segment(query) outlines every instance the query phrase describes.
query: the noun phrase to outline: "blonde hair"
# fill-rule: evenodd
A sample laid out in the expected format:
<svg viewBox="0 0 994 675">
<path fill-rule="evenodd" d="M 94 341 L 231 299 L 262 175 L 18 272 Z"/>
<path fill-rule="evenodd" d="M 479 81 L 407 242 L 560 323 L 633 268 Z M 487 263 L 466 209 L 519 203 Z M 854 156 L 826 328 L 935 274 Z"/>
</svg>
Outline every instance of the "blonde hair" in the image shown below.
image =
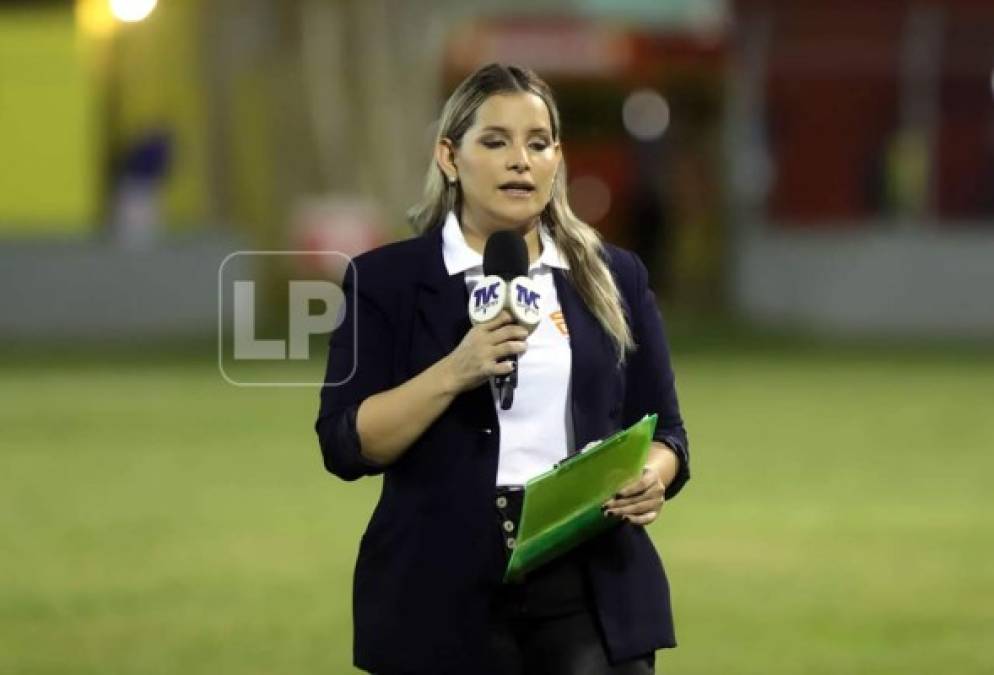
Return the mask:
<svg viewBox="0 0 994 675">
<path fill-rule="evenodd" d="M 574 214 L 568 203 L 565 158 L 554 177 L 550 200 L 540 216 L 569 264 L 568 275 L 578 293 L 615 345 L 619 364 L 625 360 L 626 352 L 634 347 L 632 335 L 621 305 L 618 288 L 605 260 L 606 256 L 600 235 L 597 231 Z M 560 141 L 560 117 L 550 87 L 530 69 L 493 63 L 482 67 L 461 82 L 444 105 L 439 123 L 436 144 L 446 137 L 458 148 L 464 135 L 474 122 L 476 110 L 492 95 L 511 93 L 533 93 L 544 101 L 549 111 L 554 142 Z M 433 156 L 428 167 L 421 201 L 408 210 L 407 217 L 417 233 L 425 234 L 442 225 L 449 210 L 461 215 L 462 197 L 460 185 L 449 184 Z"/>
</svg>

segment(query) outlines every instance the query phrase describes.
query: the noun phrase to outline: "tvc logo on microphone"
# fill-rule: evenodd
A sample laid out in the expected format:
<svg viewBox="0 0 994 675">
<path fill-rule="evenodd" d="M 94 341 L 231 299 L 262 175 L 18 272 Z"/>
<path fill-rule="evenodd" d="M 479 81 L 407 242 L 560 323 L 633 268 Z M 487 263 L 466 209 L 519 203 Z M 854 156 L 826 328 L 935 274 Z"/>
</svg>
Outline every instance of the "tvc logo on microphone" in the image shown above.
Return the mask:
<svg viewBox="0 0 994 675">
<path fill-rule="evenodd" d="M 538 306 L 537 302 L 540 297 L 539 293 L 519 283 L 515 286 L 517 293 L 517 297 L 516 302 L 523 306 L 533 308 L 537 310 Z"/>
<path fill-rule="evenodd" d="M 226 256 L 218 268 L 218 366 L 223 379 L 238 386 L 271 386 L 275 387 L 339 385 L 348 381 L 355 373 L 360 326 L 355 318 L 354 293 L 347 299 L 339 283 L 324 278 L 328 260 L 334 260 L 333 267 L 340 272 L 353 266 L 347 254 L 333 251 L 239 251 Z M 324 382 L 324 361 L 330 336 L 335 330 L 348 330 L 350 334 L 341 336 L 341 343 L 349 348 L 334 350 L 335 371 L 344 375 L 334 382 Z M 359 287 L 358 274 L 353 274 L 354 286 Z M 324 261 L 325 269 L 313 262 L 317 260 Z"/>
<path fill-rule="evenodd" d="M 474 311 L 485 312 L 492 307 L 498 304 L 502 304 L 502 299 L 500 296 L 500 291 L 502 287 L 502 281 L 496 281 L 482 286 L 473 291 Z"/>
</svg>

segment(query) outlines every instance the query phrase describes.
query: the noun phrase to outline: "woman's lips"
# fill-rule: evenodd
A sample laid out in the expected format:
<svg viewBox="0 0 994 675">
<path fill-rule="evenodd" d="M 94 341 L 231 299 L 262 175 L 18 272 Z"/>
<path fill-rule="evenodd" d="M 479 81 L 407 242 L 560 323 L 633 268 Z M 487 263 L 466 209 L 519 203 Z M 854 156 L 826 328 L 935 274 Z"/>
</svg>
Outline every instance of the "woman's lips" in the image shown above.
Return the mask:
<svg viewBox="0 0 994 675">
<path fill-rule="evenodd" d="M 533 193 L 535 191 L 523 188 L 500 188 L 500 191 L 511 198 L 520 199 L 529 198 Z"/>
</svg>

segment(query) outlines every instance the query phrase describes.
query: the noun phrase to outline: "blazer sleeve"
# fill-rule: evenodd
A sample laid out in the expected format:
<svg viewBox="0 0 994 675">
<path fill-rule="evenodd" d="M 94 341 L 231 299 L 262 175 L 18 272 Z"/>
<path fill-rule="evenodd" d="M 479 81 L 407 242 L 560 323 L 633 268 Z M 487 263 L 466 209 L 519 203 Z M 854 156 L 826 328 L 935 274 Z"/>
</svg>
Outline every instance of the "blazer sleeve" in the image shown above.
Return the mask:
<svg viewBox="0 0 994 675">
<path fill-rule="evenodd" d="M 678 472 L 666 489 L 665 498 L 670 499 L 677 494 L 690 477 L 689 442 L 680 412 L 663 320 L 655 295 L 649 286 L 647 270 L 636 254 L 628 252 L 632 259 L 635 276 L 634 290 L 630 307 L 631 328 L 636 346 L 626 360 L 626 387 L 624 405 L 624 424 L 630 425 L 646 414 L 656 413 L 658 417 L 653 440 L 664 443 L 676 452 L 680 460 Z"/>
<path fill-rule="evenodd" d="M 347 269 L 342 288 L 345 299 L 345 313 L 342 324 L 331 334 L 324 383 L 321 390 L 319 412 L 315 426 L 325 467 L 330 472 L 347 481 L 382 473 L 387 467 L 366 459 L 360 452 L 360 442 L 356 425 L 357 412 L 361 403 L 369 396 L 389 388 L 392 381 L 391 364 L 393 360 L 392 332 L 388 316 L 373 298 L 360 290 L 360 277 L 354 260 Z"/>
</svg>

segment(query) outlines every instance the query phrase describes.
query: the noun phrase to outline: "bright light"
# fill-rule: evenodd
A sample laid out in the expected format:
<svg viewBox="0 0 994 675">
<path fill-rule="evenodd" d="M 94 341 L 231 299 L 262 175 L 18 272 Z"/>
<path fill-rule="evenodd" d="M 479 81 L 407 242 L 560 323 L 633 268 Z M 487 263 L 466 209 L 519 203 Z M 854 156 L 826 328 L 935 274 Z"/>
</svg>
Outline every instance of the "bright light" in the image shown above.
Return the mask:
<svg viewBox="0 0 994 675">
<path fill-rule="evenodd" d="M 666 130 L 670 121 L 670 112 L 669 105 L 660 93 L 651 89 L 641 89 L 630 94 L 624 102 L 622 112 L 623 122 L 626 129 L 632 136 L 641 141 L 650 141 L 659 138 Z"/>
<path fill-rule="evenodd" d="M 116 18 L 121 21 L 126 22 L 137 22 L 146 18 L 154 9 L 158 0 L 110 0 L 110 8 Z"/>
</svg>

